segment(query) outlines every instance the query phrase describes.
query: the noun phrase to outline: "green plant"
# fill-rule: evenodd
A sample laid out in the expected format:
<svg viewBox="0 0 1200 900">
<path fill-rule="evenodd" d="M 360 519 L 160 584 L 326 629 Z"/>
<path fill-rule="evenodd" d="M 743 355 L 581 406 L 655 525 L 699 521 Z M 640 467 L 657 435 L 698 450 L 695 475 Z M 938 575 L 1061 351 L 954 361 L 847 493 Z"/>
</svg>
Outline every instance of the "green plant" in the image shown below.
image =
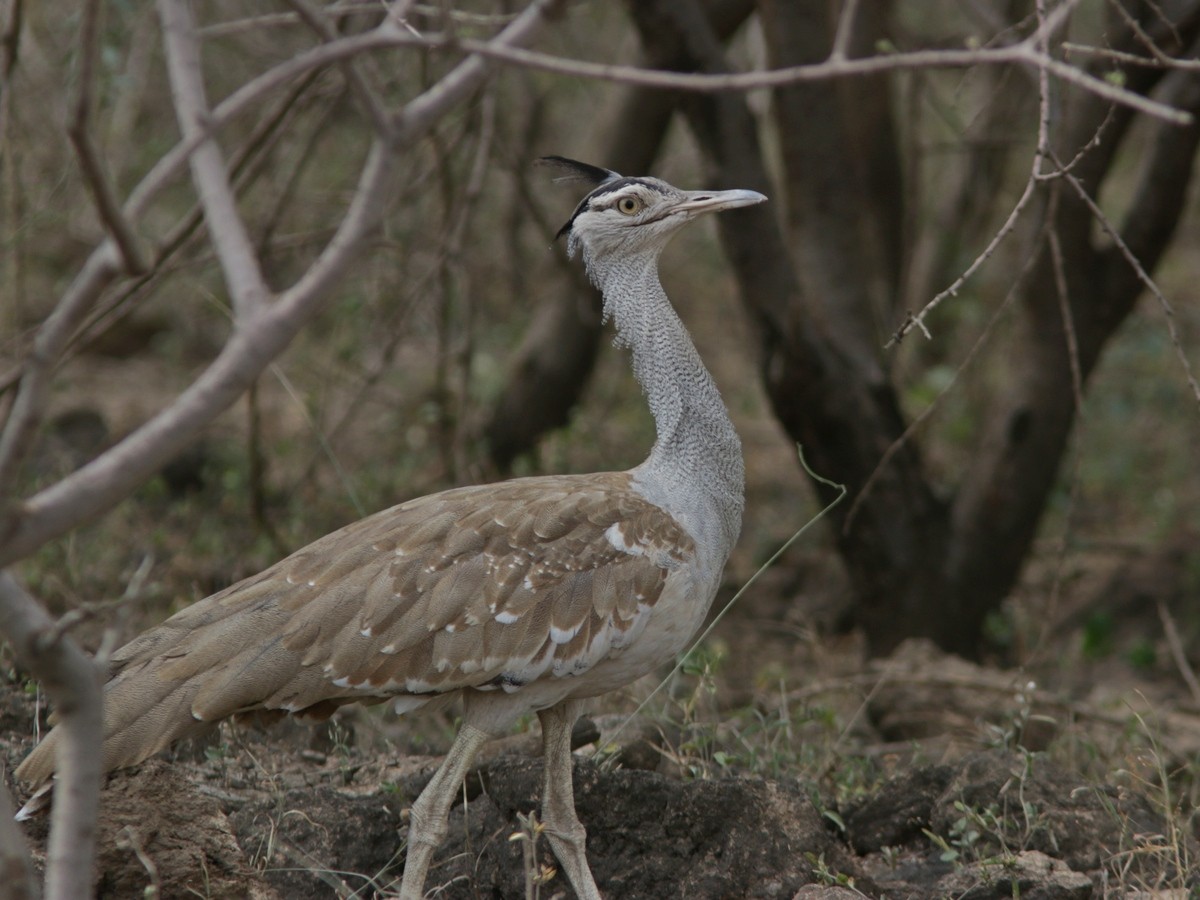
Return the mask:
<svg viewBox="0 0 1200 900">
<path fill-rule="evenodd" d="M 517 817 L 520 829 L 509 836 L 509 841 L 521 843 L 525 881 L 525 892 L 526 900 L 538 900 L 541 895 L 541 888 L 556 877 L 558 871 L 554 866 L 540 862 L 539 851 L 539 841 L 545 829 L 545 825 L 537 819 L 536 811 L 532 811 L 528 814 L 518 813 Z"/>
</svg>

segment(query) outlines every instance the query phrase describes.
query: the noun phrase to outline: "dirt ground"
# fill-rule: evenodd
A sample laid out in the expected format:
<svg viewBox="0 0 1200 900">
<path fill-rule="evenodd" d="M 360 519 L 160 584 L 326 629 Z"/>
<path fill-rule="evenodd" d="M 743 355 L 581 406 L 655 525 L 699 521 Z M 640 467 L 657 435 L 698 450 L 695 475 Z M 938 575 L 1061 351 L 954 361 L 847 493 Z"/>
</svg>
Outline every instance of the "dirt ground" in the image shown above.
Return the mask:
<svg viewBox="0 0 1200 900">
<path fill-rule="evenodd" d="M 1112 706 L 1017 682 L 1019 675 L 942 656 L 926 643 L 910 642 L 891 658 L 809 684 L 809 700 L 838 693 L 857 698 L 858 714 L 822 763 L 797 776 L 766 777 L 730 772 L 687 778 L 681 737 L 651 718 L 612 736 L 621 715 L 585 719 L 577 729 L 576 797 L 596 881 L 609 898 L 1009 898 L 1190 897 L 1200 890 L 1200 854 L 1186 798 L 1169 799 L 1173 774 L 1200 757 L 1200 715 L 1181 709 L 1165 715 L 1149 684 L 1139 691 L 1143 708 L 1114 714 Z M 286 724 L 261 732 L 243 728 L 111 777 L 103 793 L 97 880 L 99 897 L 327 898 L 392 896 L 401 871 L 408 805 L 429 778 L 438 758 L 365 751 L 354 738 L 355 713 L 335 730 Z M 433 896 L 447 898 L 571 897 L 544 840 L 532 842 L 533 859 L 551 876 L 539 885 L 523 861 L 525 814 L 537 808 L 540 773 L 536 735 L 517 735 L 489 748 L 469 778 L 427 885 Z M 3 693 L 3 751 L 11 767 L 28 750 L 34 698 L 12 682 Z M 1125 766 L 1098 778 L 1090 763 L 1122 746 Z M 42 817 L 27 832 L 40 855 L 47 830 Z M 1154 724 L 1143 740 L 1128 732 L 1139 721 Z M 592 759 L 598 744 L 610 751 Z"/>
</svg>

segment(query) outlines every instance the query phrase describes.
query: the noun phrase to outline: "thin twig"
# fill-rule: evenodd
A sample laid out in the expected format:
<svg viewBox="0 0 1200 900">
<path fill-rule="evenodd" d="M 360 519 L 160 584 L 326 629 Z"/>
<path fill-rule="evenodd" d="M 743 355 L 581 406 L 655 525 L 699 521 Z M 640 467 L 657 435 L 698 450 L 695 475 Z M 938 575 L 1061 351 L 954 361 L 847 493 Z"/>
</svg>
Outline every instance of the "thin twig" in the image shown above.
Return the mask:
<svg viewBox="0 0 1200 900">
<path fill-rule="evenodd" d="M 1150 53 L 1152 58 L 1162 67 L 1189 70 L 1200 68 L 1200 61 L 1194 60 L 1177 60 L 1170 57 L 1159 48 L 1156 42 L 1145 30 L 1135 17 L 1120 3 L 1110 1 L 1109 4 L 1123 20 L 1137 41 Z"/>
<path fill-rule="evenodd" d="M 1120 63 L 1148 68 L 1167 68 L 1187 70 L 1200 70 L 1200 60 L 1171 57 L 1161 53 L 1157 56 L 1146 57 L 1124 51 L 1079 44 L 1072 42 L 1064 42 L 1061 46 L 1065 52 L 1108 59 Z"/>
<path fill-rule="evenodd" d="M 947 298 L 955 296 L 965 283 L 995 252 L 1004 239 L 1012 232 L 1025 208 L 1033 196 L 1036 185 L 1067 170 L 1060 164 L 1052 174 L 1043 171 L 1043 162 L 1051 158 L 1050 127 L 1052 119 L 1052 95 L 1050 87 L 1050 68 L 1042 67 L 1038 71 L 1039 105 L 1037 143 L 1029 177 L 1022 194 L 1007 218 L 985 248 L 959 276 L 945 289 L 937 294 L 916 313 L 909 313 L 885 345 L 886 350 L 898 343 L 916 327 L 929 339 L 930 333 L 924 319 Z M 1031 39 L 1045 40 L 1060 20 L 1046 15 L 1044 0 L 1039 0 L 1036 9 L 1041 25 Z M 1105 124 L 1109 121 L 1107 117 L 1099 130 L 1071 162 L 1072 167 L 1092 148 L 1098 144 Z M 1047 53 L 1046 47 L 1038 46 L 1038 52 Z"/>
<path fill-rule="evenodd" d="M 1033 196 L 1036 184 L 1040 176 L 1043 159 L 1048 150 L 1051 113 L 1050 105 L 1049 72 L 1045 67 L 1038 70 L 1039 100 L 1037 143 L 1030 174 L 1020 197 L 1004 222 L 984 249 L 950 285 L 936 295 L 917 313 L 909 313 L 884 346 L 888 349 L 902 341 L 908 333 L 918 327 L 928 340 L 930 333 L 924 319 L 948 297 L 956 296 L 959 290 L 996 251 L 1005 238 L 1012 232 L 1025 208 Z M 1037 7 L 1040 25 L 1031 39 L 1042 40 L 1052 29 L 1044 14 L 1044 0 L 1039 0 Z M 1038 52 L 1045 52 L 1045 47 L 1038 44 Z M 865 494 L 865 487 L 859 498 Z"/>
<path fill-rule="evenodd" d="M 842 8 L 840 12 L 834 39 L 828 59 L 839 62 L 846 59 L 849 46 L 853 33 L 859 0 L 843 0 Z"/>
<path fill-rule="evenodd" d="M 1083 399 L 1083 381 L 1078 342 L 1070 300 L 1070 293 L 1067 281 L 1061 241 L 1054 225 L 1055 212 L 1059 196 L 1059 187 L 1056 183 L 1052 188 L 1051 198 L 1048 213 L 1049 227 L 1046 234 L 1052 266 L 1056 297 L 1063 326 L 1070 369 L 1076 416 L 1082 418 L 1084 414 Z"/>
<path fill-rule="evenodd" d="M 855 497 L 843 521 L 842 534 L 848 534 L 858 514 L 892 459 L 941 405 L 943 400 L 948 396 L 963 374 L 972 364 L 991 336 L 1003 315 L 1016 297 L 1017 290 L 1032 267 L 1035 257 L 1031 255 L 1022 270 L 1013 281 L 1004 299 L 992 316 L 948 382 L 925 408 L 908 424 L 904 430 L 887 448 Z"/>
<path fill-rule="evenodd" d="M 1189 689 L 1194 703 L 1200 706 L 1200 683 L 1189 661 L 1173 618 L 1165 603 L 1162 599 L 1158 599 L 1156 603 L 1158 614 L 1163 627 L 1165 637 L 1173 659 L 1179 672 Z"/>
<path fill-rule="evenodd" d="M 99 21 L 99 0 L 85 0 L 80 22 L 80 69 L 77 79 L 77 92 L 72 115 L 67 131 L 78 158 L 84 180 L 102 222 L 116 244 L 127 272 L 136 275 L 144 273 L 148 267 L 138 239 L 130 223 L 123 213 L 110 179 L 106 173 L 90 133 L 89 124 L 92 101 Z"/>
<path fill-rule="evenodd" d="M 1157 300 L 1164 313 L 1171 342 L 1185 374 L 1186 378 L 1198 405 L 1200 405 L 1200 386 L 1194 374 L 1180 335 L 1174 310 L 1170 303 L 1108 218 L 1091 197 L 1080 181 L 1071 172 L 1063 172 L 1063 177 L 1072 187 L 1096 220 L 1112 239 L 1116 247 L 1143 285 Z"/>
<path fill-rule="evenodd" d="M 961 274 L 945 289 L 933 297 L 918 313 L 909 315 L 885 345 L 885 350 L 898 343 L 914 328 L 919 328 L 928 338 L 930 334 L 923 320 L 948 297 L 956 296 L 959 290 L 992 255 L 1013 230 L 1025 208 L 1033 196 L 1037 181 L 1032 175 L 1027 181 L 1022 194 L 1004 222 L 983 250 Z"/>
<path fill-rule="evenodd" d="M 376 93 L 351 58 L 340 63 L 345 78 L 357 100 L 377 134 L 382 136 L 386 133 L 388 125 L 386 112 Z M 324 16 L 325 10 L 318 11 L 306 0 L 287 0 L 288 4 L 295 10 L 300 19 L 326 42 L 337 40 L 338 33 L 331 27 Z"/>
</svg>

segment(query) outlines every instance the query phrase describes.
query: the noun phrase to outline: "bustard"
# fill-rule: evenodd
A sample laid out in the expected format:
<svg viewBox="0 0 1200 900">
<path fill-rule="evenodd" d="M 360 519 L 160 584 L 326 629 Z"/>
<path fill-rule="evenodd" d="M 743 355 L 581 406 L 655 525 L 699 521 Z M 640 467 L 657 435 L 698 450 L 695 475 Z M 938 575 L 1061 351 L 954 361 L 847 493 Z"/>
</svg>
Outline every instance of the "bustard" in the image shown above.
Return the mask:
<svg viewBox="0 0 1200 900">
<path fill-rule="evenodd" d="M 714 384 L 668 300 L 658 277 L 658 256 L 680 226 L 704 213 L 746 206 L 767 199 L 756 191 L 683 191 L 653 177 L 630 177 L 560 157 L 545 160 L 592 187 L 559 233 L 572 257 L 580 248 L 589 277 L 603 292 L 604 314 L 615 323 L 618 344 L 626 346 L 655 421 L 657 437 L 648 459 L 630 471 L 526 478 L 444 491 L 385 510 L 324 537 L 259 574 L 184 609 L 115 652 L 105 695 L 104 765 L 111 769 L 136 763 L 211 722 L 255 709 L 326 715 L 345 702 L 391 699 L 400 713 L 453 693 L 463 698 L 463 724 L 445 760 L 413 806 L 400 898 L 419 899 L 433 851 L 446 833 L 449 808 L 479 747 L 531 711 L 539 713 L 544 743 L 543 820 L 548 841 L 581 900 L 601 898 L 585 857 L 585 831 L 575 812 L 569 737 L 583 700 L 627 685 L 682 650 L 706 616 L 740 526 L 744 502 L 741 445 Z M 25 782 L 41 786 L 53 775 L 57 733 L 53 730 L 16 771 Z"/>
</svg>

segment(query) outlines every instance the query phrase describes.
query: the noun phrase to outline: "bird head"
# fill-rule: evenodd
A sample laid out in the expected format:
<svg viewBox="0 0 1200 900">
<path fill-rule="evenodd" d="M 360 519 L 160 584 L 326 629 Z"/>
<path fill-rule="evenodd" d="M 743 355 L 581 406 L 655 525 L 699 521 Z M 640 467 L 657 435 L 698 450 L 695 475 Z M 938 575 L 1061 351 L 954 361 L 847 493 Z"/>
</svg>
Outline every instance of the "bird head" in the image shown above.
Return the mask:
<svg viewBox="0 0 1200 900">
<path fill-rule="evenodd" d="M 750 190 L 684 191 L 654 177 L 623 177 L 612 171 L 560 157 L 546 157 L 541 161 L 568 173 L 555 180 L 591 182 L 593 189 L 580 202 L 557 236 L 567 238 L 568 254 L 572 256 L 582 247 L 587 264 L 611 257 L 645 254 L 655 257 L 682 225 L 703 214 L 752 205 L 767 200 L 763 194 Z"/>
</svg>

